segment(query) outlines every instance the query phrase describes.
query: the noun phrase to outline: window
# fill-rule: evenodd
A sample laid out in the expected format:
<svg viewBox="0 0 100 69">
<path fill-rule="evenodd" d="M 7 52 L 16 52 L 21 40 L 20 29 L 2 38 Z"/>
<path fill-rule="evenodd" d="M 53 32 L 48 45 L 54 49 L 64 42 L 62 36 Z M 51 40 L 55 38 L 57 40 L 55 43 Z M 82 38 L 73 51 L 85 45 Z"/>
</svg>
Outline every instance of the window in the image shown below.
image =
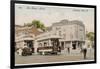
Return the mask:
<svg viewBox="0 0 100 69">
<path fill-rule="evenodd" d="M 70 38 L 73 39 L 73 35 L 74 34 L 70 33 Z"/>
<path fill-rule="evenodd" d="M 61 42 L 61 49 L 64 50 L 64 42 Z"/>
<path fill-rule="evenodd" d="M 62 29 L 60 27 L 56 27 L 56 30 Z"/>
<path fill-rule="evenodd" d="M 48 43 L 44 42 L 44 46 L 47 46 L 47 44 Z"/>
<path fill-rule="evenodd" d="M 78 30 L 83 31 L 82 27 L 81 29 Z"/>
<path fill-rule="evenodd" d="M 61 31 L 59 31 L 59 36 L 61 36 Z"/>
<path fill-rule="evenodd" d="M 39 46 L 42 47 L 42 43 L 39 43 Z"/>
</svg>

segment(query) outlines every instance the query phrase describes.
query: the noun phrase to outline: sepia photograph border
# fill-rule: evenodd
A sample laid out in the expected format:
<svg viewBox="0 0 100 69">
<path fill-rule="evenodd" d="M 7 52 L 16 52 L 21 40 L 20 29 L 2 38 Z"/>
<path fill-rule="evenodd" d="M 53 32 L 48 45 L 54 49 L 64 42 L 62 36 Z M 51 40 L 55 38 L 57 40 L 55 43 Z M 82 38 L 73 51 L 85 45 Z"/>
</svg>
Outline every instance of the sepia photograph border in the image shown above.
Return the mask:
<svg viewBox="0 0 100 69">
<path fill-rule="evenodd" d="M 96 6 L 94 5 L 90 5 L 76 4 L 72 4 L 58 3 L 43 2 L 26 1 L 21 1 L 11 0 L 10 5 L 10 24 L 11 22 L 10 27 L 10 67 L 11 69 L 16 68 L 25 68 L 34 67 L 38 67 L 53 66 L 68 65 L 74 65 L 87 64 L 96 63 L 97 61 L 97 57 L 96 56 L 97 52 L 95 51 L 97 51 L 96 46 L 96 14 L 97 16 L 96 11 Z M 56 6 L 62 7 L 60 6 L 65 7 L 73 7 L 88 8 L 94 8 L 94 36 L 95 34 L 94 39 L 94 45 L 95 43 L 94 52 L 94 61 L 90 61 L 80 62 L 74 61 L 76 62 L 71 62 L 65 63 L 67 62 L 61 63 L 62 62 L 57 63 L 53 63 L 47 64 L 49 63 L 45 63 L 41 64 L 43 63 L 39 64 L 31 65 L 32 64 L 25 65 L 21 65 L 15 66 L 15 52 L 14 54 L 15 50 L 15 46 L 14 48 L 15 44 L 14 41 L 15 43 L 15 4 L 26 4 L 41 5 Z"/>
</svg>

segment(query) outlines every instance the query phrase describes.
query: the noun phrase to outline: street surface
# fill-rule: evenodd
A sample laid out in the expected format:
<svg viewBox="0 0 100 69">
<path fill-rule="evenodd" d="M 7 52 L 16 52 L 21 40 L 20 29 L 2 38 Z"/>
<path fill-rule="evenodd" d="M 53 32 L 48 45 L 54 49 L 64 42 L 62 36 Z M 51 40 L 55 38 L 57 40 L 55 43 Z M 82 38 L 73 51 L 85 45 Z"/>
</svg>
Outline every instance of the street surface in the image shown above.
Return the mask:
<svg viewBox="0 0 100 69">
<path fill-rule="evenodd" d="M 61 55 L 63 54 L 55 55 L 36 55 L 34 54 L 30 56 L 19 56 L 19 55 L 15 53 L 15 64 L 27 64 L 34 63 L 32 64 L 37 63 L 42 63 L 46 62 L 44 63 L 49 62 L 57 62 L 70 61 L 74 61 L 87 60 L 94 60 L 94 51 L 92 50 L 88 50 L 87 55 L 87 59 L 85 59 L 83 58 L 83 54 L 81 53 L 73 54 L 69 54 Z"/>
</svg>

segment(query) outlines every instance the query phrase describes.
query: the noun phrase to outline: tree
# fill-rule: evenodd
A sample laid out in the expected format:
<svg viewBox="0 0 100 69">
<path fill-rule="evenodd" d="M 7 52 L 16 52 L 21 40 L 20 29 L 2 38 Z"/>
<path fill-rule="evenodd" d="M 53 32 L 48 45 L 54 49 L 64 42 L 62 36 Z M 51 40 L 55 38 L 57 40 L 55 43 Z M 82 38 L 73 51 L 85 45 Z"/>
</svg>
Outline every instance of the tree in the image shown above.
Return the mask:
<svg viewBox="0 0 100 69">
<path fill-rule="evenodd" d="M 94 41 L 94 33 L 92 32 L 90 32 L 86 34 L 86 37 L 89 39 L 87 40 Z"/>
<path fill-rule="evenodd" d="M 46 28 L 43 23 L 41 23 L 40 27 L 44 32 L 46 29 Z"/>
<path fill-rule="evenodd" d="M 37 28 L 41 28 L 41 22 L 37 20 L 33 20 L 32 22 L 32 26 L 33 25 Z"/>
<path fill-rule="evenodd" d="M 86 35 L 86 36 L 91 43 L 92 47 L 93 46 L 94 38 L 94 32 L 88 32 Z"/>
<path fill-rule="evenodd" d="M 32 21 L 32 25 L 33 25 L 37 28 L 41 29 L 41 30 L 45 31 L 46 28 L 43 23 L 38 20 L 34 20 Z"/>
<path fill-rule="evenodd" d="M 44 24 L 38 20 L 34 20 L 30 23 L 24 24 L 24 26 L 29 26 L 29 27 L 33 25 L 33 26 L 42 30 L 45 31 L 46 28 Z"/>
</svg>

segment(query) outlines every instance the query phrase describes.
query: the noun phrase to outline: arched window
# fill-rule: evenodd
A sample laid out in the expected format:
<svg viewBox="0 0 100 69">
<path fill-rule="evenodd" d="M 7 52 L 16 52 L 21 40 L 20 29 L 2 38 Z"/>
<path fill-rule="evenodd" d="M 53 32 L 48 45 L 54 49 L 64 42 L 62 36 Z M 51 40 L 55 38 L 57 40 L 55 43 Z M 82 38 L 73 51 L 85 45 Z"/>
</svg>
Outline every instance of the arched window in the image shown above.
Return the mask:
<svg viewBox="0 0 100 69">
<path fill-rule="evenodd" d="M 42 43 L 39 43 L 39 47 L 42 47 Z"/>
<path fill-rule="evenodd" d="M 47 46 L 47 44 L 48 43 L 44 42 L 44 46 Z"/>
</svg>

